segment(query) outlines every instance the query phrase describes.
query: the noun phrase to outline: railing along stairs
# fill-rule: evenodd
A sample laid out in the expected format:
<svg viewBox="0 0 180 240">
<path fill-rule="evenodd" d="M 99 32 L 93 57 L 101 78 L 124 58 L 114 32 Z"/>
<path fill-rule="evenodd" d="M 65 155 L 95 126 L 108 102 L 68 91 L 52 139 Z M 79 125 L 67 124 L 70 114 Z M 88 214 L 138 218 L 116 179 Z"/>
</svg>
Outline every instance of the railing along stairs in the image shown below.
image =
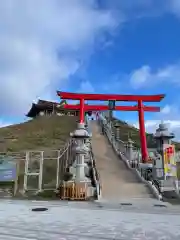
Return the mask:
<svg viewBox="0 0 180 240">
<path fill-rule="evenodd" d="M 135 171 L 138 176 L 150 189 L 153 193 L 158 199 L 162 199 L 161 190 L 168 181 L 160 181 L 156 178 L 157 174 L 153 174 L 153 167 L 154 162 L 159 156 L 158 154 L 156 157 L 156 153 L 151 152 L 148 154 L 152 157 L 149 158 L 149 165 L 152 166 L 147 169 L 143 169 L 142 166 L 142 161 L 140 149 L 134 148 L 132 140 L 129 139 L 127 143 L 121 140 L 119 136 L 117 136 L 116 131 L 114 127 L 112 122 L 107 120 L 103 115 L 104 114 L 100 114 L 99 117 L 98 122 L 103 132 L 109 141 L 117 155 L 119 155 L 121 159 L 125 162 L 128 167 L 129 168 Z M 175 183 L 172 183 L 171 186 L 176 192 L 177 186 L 176 188 Z M 162 172 L 163 171 L 162 167 L 161 169 L 157 169 Z"/>
<path fill-rule="evenodd" d="M 86 128 L 89 134 L 90 137 L 89 146 L 90 144 L 89 149 L 90 161 L 92 164 L 92 175 L 93 175 L 92 177 L 93 185 L 95 185 L 94 187 L 96 188 L 96 192 L 95 197 L 97 200 L 101 195 L 101 188 L 100 177 L 96 167 L 96 161 L 92 150 L 91 139 L 92 134 L 90 121 L 89 121 L 87 117 L 86 118 L 85 122 L 86 124 Z"/>
</svg>

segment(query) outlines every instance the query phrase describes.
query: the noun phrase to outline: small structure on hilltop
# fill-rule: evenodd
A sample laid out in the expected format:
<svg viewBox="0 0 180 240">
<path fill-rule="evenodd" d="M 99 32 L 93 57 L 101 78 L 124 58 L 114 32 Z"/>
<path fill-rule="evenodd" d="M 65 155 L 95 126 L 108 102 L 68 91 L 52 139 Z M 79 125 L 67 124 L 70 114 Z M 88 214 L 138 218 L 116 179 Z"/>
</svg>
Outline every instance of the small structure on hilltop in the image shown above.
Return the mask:
<svg viewBox="0 0 180 240">
<path fill-rule="evenodd" d="M 67 104 L 65 100 L 62 100 L 60 103 L 43 100 L 39 100 L 37 103 L 33 103 L 31 108 L 27 114 L 26 115 L 26 116 L 31 118 L 35 118 L 38 116 L 48 116 L 52 115 L 65 116 L 78 116 L 79 112 L 79 110 L 63 109 L 64 104 Z"/>
</svg>

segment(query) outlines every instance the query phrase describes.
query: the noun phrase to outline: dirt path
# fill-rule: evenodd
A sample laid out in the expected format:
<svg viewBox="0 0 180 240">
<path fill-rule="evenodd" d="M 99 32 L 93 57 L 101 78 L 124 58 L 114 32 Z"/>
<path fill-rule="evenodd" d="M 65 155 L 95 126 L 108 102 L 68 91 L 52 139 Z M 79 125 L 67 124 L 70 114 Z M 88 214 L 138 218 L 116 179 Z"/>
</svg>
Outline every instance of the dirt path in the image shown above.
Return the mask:
<svg viewBox="0 0 180 240">
<path fill-rule="evenodd" d="M 123 199 L 136 198 L 151 198 L 153 197 L 150 193 L 148 188 L 142 183 L 137 178 L 135 174 L 128 169 L 123 161 L 118 158 L 114 152 L 106 137 L 102 135 L 97 123 L 92 121 L 91 123 L 92 133 L 92 146 L 96 162 L 97 169 L 99 173 L 102 187 L 102 198 L 108 200 L 112 199 L 113 200 Z"/>
</svg>

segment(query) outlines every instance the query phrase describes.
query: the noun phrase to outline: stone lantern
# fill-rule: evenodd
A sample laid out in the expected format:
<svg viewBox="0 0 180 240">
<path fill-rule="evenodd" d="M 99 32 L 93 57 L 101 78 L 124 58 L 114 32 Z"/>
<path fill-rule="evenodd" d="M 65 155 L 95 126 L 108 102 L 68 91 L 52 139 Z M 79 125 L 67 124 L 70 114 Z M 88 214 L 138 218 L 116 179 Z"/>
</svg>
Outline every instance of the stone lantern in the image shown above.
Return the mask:
<svg viewBox="0 0 180 240">
<path fill-rule="evenodd" d="M 120 126 L 119 122 L 116 122 L 114 126 L 115 130 L 115 138 L 116 140 L 120 140 Z"/>
</svg>

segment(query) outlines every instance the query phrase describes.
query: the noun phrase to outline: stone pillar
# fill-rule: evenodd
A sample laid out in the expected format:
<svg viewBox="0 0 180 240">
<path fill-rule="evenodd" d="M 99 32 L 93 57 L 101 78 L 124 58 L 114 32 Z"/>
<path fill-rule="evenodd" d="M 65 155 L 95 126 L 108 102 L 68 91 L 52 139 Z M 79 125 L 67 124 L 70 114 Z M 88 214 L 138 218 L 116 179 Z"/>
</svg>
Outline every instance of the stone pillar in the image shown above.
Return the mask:
<svg viewBox="0 0 180 240">
<path fill-rule="evenodd" d="M 119 152 L 124 155 L 126 155 L 127 151 L 126 152 L 126 148 L 127 150 L 126 145 L 123 141 L 119 140 L 118 143 Z"/>
<path fill-rule="evenodd" d="M 109 110 L 109 121 L 112 121 L 113 115 L 113 110 Z"/>
<path fill-rule="evenodd" d="M 111 139 L 112 146 L 113 144 L 114 149 L 116 149 L 116 144 L 115 133 L 115 129 L 111 121 L 111 126 L 110 124 L 111 128 L 110 126 L 111 132 L 110 131 L 111 135 L 110 138 L 111 136 L 110 140 Z"/>
<path fill-rule="evenodd" d="M 73 176 L 73 180 L 75 180 L 77 182 L 89 182 L 89 180 L 85 175 L 85 167 L 86 165 L 84 161 L 87 150 L 85 146 L 85 140 L 89 138 L 89 135 L 85 128 L 84 123 L 78 123 L 78 127 L 71 135 L 72 137 L 76 139 L 77 144 L 74 150 L 76 155 L 76 158 L 74 166 L 75 168 L 75 175 Z"/>
<path fill-rule="evenodd" d="M 114 129 L 115 131 L 114 127 L 111 127 L 111 131 L 112 139 L 115 139 L 115 132 Z"/>
<path fill-rule="evenodd" d="M 117 128 L 116 129 L 116 140 L 120 140 L 120 127 L 119 127 Z"/>
<path fill-rule="evenodd" d="M 114 141 L 115 139 L 115 144 L 114 142 L 116 150 L 119 154 L 120 148 L 120 130 L 118 122 L 116 122 L 113 128 L 114 128 L 115 137 Z"/>
<path fill-rule="evenodd" d="M 101 125 L 101 129 L 103 136 L 105 133 L 105 125 L 101 120 L 101 124 L 100 127 Z"/>
<path fill-rule="evenodd" d="M 115 130 L 115 138 L 117 141 L 120 140 L 120 126 L 118 122 L 116 122 L 115 126 L 114 124 Z"/>
<path fill-rule="evenodd" d="M 89 178 L 90 177 L 90 173 L 91 159 L 92 161 L 91 156 L 91 144 L 90 139 L 86 139 L 85 142 L 85 147 L 86 153 L 84 157 L 85 169 L 85 176 Z"/>
<path fill-rule="evenodd" d="M 127 156 L 129 161 L 133 161 L 134 160 L 133 157 L 134 156 L 133 151 L 133 141 L 130 139 L 128 139 L 127 148 Z"/>
</svg>

